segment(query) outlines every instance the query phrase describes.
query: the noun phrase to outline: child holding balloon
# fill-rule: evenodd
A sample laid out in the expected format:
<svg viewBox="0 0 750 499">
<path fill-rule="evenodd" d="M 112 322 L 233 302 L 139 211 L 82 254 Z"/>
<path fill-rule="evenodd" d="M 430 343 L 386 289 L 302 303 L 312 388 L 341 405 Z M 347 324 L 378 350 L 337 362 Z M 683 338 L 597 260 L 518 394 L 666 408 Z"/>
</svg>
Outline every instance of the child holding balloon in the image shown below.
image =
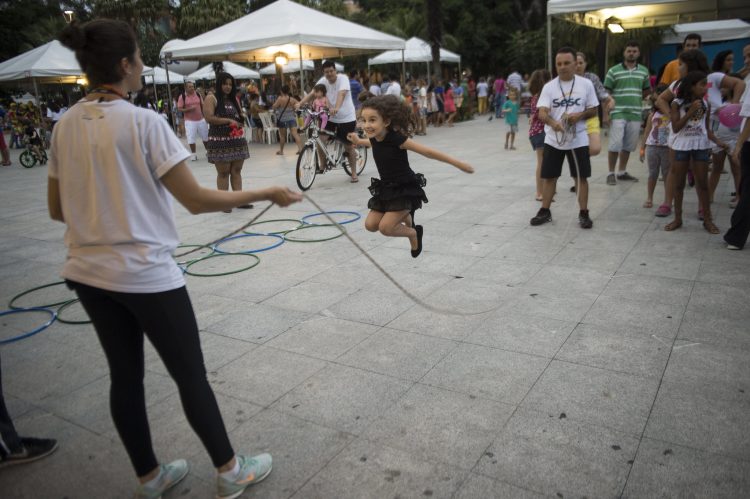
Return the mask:
<svg viewBox="0 0 750 499">
<path fill-rule="evenodd" d="M 708 181 L 707 174 L 709 154 L 713 143 L 725 149 L 727 145 L 715 136 L 709 125 L 710 107 L 704 100 L 707 86 L 707 74 L 702 71 L 691 71 L 682 80 L 679 87 L 679 96 L 671 102 L 671 118 L 673 134 L 672 148 L 674 152 L 674 160 L 671 166 L 674 182 L 674 220 L 665 226 L 665 230 L 672 231 L 682 226 L 682 204 L 687 170 L 691 159 L 693 160 L 693 170 L 699 202 L 703 209 L 703 227 L 711 234 L 719 234 L 719 228 L 713 223 L 708 195 Z"/>
</svg>

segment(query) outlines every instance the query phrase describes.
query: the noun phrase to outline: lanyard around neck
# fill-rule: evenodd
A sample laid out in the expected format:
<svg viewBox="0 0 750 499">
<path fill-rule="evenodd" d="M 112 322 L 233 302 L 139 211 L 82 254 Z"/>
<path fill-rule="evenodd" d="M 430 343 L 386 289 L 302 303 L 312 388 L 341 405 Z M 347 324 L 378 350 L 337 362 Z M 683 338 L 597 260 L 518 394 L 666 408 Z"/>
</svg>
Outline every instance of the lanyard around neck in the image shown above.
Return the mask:
<svg viewBox="0 0 750 499">
<path fill-rule="evenodd" d="M 566 96 L 562 86 L 562 80 L 558 79 L 558 83 L 563 99 L 565 103 L 565 107 L 566 113 L 570 103 L 570 99 L 572 96 L 575 84 L 576 78 L 574 74 L 572 81 L 571 88 L 567 96 Z"/>
</svg>

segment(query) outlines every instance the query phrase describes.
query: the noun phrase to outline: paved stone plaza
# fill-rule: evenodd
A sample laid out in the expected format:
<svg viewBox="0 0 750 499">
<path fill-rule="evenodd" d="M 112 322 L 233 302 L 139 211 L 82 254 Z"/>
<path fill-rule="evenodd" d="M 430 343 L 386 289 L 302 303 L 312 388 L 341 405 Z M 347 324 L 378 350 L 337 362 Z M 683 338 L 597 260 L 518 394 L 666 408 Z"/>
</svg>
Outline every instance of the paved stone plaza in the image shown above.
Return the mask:
<svg viewBox="0 0 750 499">
<path fill-rule="evenodd" d="M 560 181 L 551 224 L 532 228 L 528 222 L 540 206 L 534 199 L 534 159 L 522 124 L 517 151 L 503 151 L 505 124 L 479 119 L 450 128 L 432 129 L 418 140 L 471 162 L 478 172 L 472 176 L 411 154 L 412 165 L 427 176 L 429 203 L 416 217 L 425 227 L 424 254 L 412 260 L 407 242 L 365 232 L 361 220 L 347 226 L 352 236 L 407 288 L 434 306 L 470 312 L 490 311 L 471 316 L 437 315 L 411 303 L 344 238 L 315 244 L 290 243 L 260 254 L 261 264 L 250 271 L 222 277 L 186 279 L 201 330 L 206 366 L 237 452 L 272 452 L 274 472 L 244 497 L 303 498 L 750 497 L 750 252 L 727 252 L 720 236 L 706 234 L 696 216 L 697 200 L 693 190 L 686 191 L 686 226 L 673 234 L 662 231 L 666 221 L 644 207 L 647 169 L 633 157 L 629 169 L 641 182 L 606 186 L 606 152 L 595 159 L 589 204 L 595 228 L 581 231 L 570 179 Z M 58 438 L 60 447 L 54 455 L 37 463 L 0 470 L 0 496 L 10 498 L 123 498 L 131 495 L 137 482 L 108 413 L 108 369 L 91 326 L 55 324 L 35 337 L 0 347 L 5 397 L 21 434 Z M 0 168 L 0 299 L 5 310 L 11 297 L 28 288 L 56 281 L 65 255 L 62 224 L 49 220 L 46 207 L 46 167 L 21 168 L 14 150 L 14 166 Z M 207 455 L 184 418 L 176 388 L 153 349 L 147 347 L 146 388 L 154 442 L 160 460 L 188 458 L 192 473 L 168 497 L 213 497 L 215 476 Z M 317 178 L 310 195 L 329 210 L 352 210 L 366 215 L 367 184 L 376 171 L 371 158 L 359 184 L 353 184 L 338 170 Z M 294 185 L 294 145 L 283 158 L 275 155 L 276 146 L 253 144 L 244 173 L 247 186 Z M 258 210 L 191 216 L 179 205 L 175 210 L 183 243 L 209 242 L 247 222 Z M 728 226 L 730 175 L 723 175 L 715 198 L 716 223 L 724 232 Z M 273 207 L 263 218 L 300 218 L 317 210 L 305 201 L 286 210 Z M 203 185 L 215 185 L 215 172 L 200 148 L 200 161 L 189 164 Z M 31 317 L 3 317 L 3 337 L 34 325 Z M 60 286 L 26 297 L 27 305 L 69 296 Z M 71 306 L 69 318 L 81 317 L 82 311 Z M 663 193 L 660 182 L 654 202 L 657 207 Z"/>
</svg>

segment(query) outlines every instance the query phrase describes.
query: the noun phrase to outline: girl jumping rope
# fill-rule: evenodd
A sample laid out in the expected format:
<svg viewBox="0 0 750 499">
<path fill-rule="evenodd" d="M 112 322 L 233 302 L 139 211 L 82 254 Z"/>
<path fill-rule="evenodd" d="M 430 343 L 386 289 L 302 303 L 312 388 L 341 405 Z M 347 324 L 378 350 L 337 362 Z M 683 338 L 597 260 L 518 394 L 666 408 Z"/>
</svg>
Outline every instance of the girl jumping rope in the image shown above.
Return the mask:
<svg viewBox="0 0 750 499">
<path fill-rule="evenodd" d="M 710 108 L 703 99 L 707 86 L 707 74 L 701 71 L 691 71 L 680 82 L 679 97 L 673 100 L 671 106 L 671 120 L 674 137 L 672 147 L 674 151 L 674 162 L 672 166 L 674 173 L 674 220 L 665 226 L 665 230 L 670 231 L 682 227 L 682 204 L 687 168 L 691 157 L 693 161 L 693 169 L 699 201 L 704 210 L 703 226 L 710 234 L 719 234 L 719 228 L 713 223 L 708 195 L 708 183 L 707 172 L 709 155 L 713 143 L 726 150 L 727 144 L 716 138 L 709 125 Z"/>
<path fill-rule="evenodd" d="M 467 173 L 473 173 L 474 169 L 468 164 L 441 152 L 425 146 L 410 139 L 414 129 L 413 113 L 393 95 L 372 97 L 364 102 L 361 109 L 361 124 L 367 136 L 367 140 L 359 138 L 356 133 L 349 134 L 347 138 L 356 145 L 371 147 L 380 179 L 373 178 L 369 189 L 372 195 L 368 203 L 369 213 L 365 222 L 365 228 L 371 232 L 380 231 L 384 236 L 409 238 L 412 257 L 417 258 L 422 250 L 423 226 L 414 224 L 413 213 L 428 201 L 422 187 L 427 183 L 423 176 L 414 172 L 409 165 L 407 151 L 415 152 L 429 158 L 448 163 Z"/>
</svg>

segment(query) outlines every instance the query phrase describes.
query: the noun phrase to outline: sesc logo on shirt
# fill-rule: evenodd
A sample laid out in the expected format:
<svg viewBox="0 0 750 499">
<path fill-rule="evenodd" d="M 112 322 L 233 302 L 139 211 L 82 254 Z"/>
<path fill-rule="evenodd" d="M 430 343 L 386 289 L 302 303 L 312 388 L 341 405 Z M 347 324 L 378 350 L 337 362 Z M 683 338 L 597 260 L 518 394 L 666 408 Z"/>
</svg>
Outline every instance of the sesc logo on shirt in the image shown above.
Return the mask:
<svg viewBox="0 0 750 499">
<path fill-rule="evenodd" d="M 566 97 L 562 98 L 558 98 L 552 99 L 552 108 L 564 107 L 566 108 L 574 106 L 578 106 L 582 105 L 582 99 L 579 97 L 574 98 L 572 97 Z"/>
</svg>

